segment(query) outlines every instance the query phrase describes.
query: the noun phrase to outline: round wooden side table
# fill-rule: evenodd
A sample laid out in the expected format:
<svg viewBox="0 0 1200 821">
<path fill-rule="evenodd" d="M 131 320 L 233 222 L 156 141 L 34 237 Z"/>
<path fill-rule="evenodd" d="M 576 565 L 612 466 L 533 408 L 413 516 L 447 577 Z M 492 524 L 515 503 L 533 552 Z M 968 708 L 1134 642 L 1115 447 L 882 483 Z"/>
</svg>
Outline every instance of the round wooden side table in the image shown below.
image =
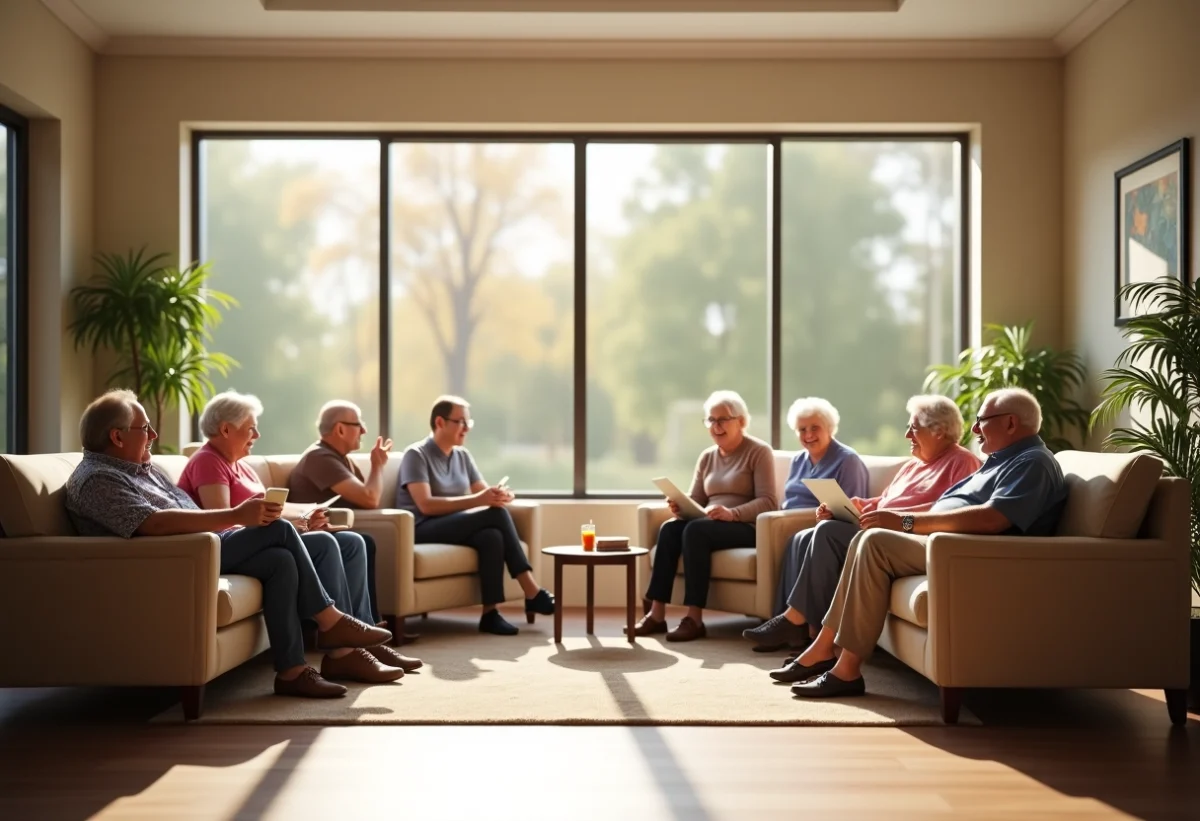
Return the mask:
<svg viewBox="0 0 1200 821">
<path fill-rule="evenodd" d="M 587 569 L 586 602 L 586 627 L 588 635 L 594 633 L 594 570 L 597 565 L 626 565 L 626 582 L 627 638 L 629 642 L 634 643 L 635 607 L 636 594 L 635 586 L 637 558 L 648 553 L 647 548 L 633 547 L 618 551 L 584 551 L 580 544 L 545 547 L 541 550 L 543 554 L 554 557 L 555 561 L 554 575 L 555 603 L 554 643 L 562 643 L 562 631 L 563 586 L 562 582 L 563 566 L 570 564 L 585 565 Z"/>
</svg>

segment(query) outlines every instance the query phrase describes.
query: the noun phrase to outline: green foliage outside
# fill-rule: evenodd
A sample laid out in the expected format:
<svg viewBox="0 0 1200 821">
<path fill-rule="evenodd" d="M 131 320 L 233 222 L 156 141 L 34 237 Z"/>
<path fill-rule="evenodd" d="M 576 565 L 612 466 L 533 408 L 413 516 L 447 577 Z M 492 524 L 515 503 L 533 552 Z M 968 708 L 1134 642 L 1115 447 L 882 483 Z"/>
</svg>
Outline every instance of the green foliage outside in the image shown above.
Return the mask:
<svg viewBox="0 0 1200 821">
<path fill-rule="evenodd" d="M 769 243 L 766 150 L 715 152 L 699 145 L 657 145 L 653 160 L 625 203 L 626 232 L 616 237 L 588 237 L 588 402 L 589 488 L 648 490 L 648 464 L 685 482 L 706 439 L 698 404 L 715 388 L 738 389 L 756 416 L 750 431 L 765 438 L 768 424 L 766 336 Z M 469 443 L 487 476 L 509 475 L 517 489 L 569 490 L 572 461 L 573 274 L 570 259 L 552 259 L 542 271 L 519 270 L 519 228 L 558 224 L 570 239 L 570 177 L 557 194 L 531 182 L 548 176 L 536 151 L 523 155 L 523 168 L 506 155 L 477 150 L 464 165 L 414 149 L 393 163 L 393 212 L 404 224 L 394 226 L 391 320 L 391 434 L 399 447 L 428 433 L 428 407 L 437 394 L 457 388 L 466 394 L 477 422 Z M 331 170 L 323 160 L 256 154 L 249 141 L 223 140 L 205 143 L 205 259 L 213 264 L 213 284 L 241 302 L 216 332 L 215 344 L 238 359 L 242 368 L 214 384 L 258 394 L 266 406 L 258 449 L 265 453 L 297 452 L 314 439 L 316 410 L 335 395 L 361 403 L 372 435 L 377 430 L 379 342 L 377 159 L 354 172 Z M 952 250 L 907 235 L 893 194 L 935 180 L 933 202 L 951 200 L 950 153 L 900 144 L 801 144 L 784 148 L 783 409 L 798 395 L 825 395 L 842 413 L 840 439 L 868 453 L 908 453 L 903 434 L 905 399 L 920 390 L 925 367 L 953 353 L 952 307 L 921 294 L 951 292 Z M 470 231 L 474 200 L 512 186 L 523 191 L 522 209 L 480 206 L 479 212 L 515 221 L 495 242 L 484 218 Z M 460 282 L 469 257 L 476 281 L 469 300 Z M 465 351 L 452 349 L 468 317 L 471 343 Z M 353 238 L 328 239 L 329 226 L 337 220 Z M 936 212 L 932 221 L 950 227 L 957 214 Z M 881 167 L 899 169 L 890 183 L 875 178 Z M 725 319 L 718 334 L 709 323 L 714 306 Z M 907 272 L 899 285 L 887 277 L 897 264 Z M 795 448 L 794 435 L 784 432 L 783 448 Z"/>
<path fill-rule="evenodd" d="M 1126 285 L 1122 293 L 1142 315 L 1133 317 L 1121 329 L 1129 344 L 1115 360 L 1114 366 L 1100 375 L 1106 383 L 1101 400 L 1090 420 L 1095 426 L 1110 424 L 1124 412 L 1131 412 L 1130 425 L 1113 427 L 1103 443 L 1108 447 L 1151 453 L 1163 461 L 1165 474 L 1189 480 L 1191 491 L 1191 580 L 1193 590 L 1200 595 L 1200 280 L 1189 284 L 1170 277 L 1151 282 Z"/>
<path fill-rule="evenodd" d="M 971 441 L 970 423 L 977 415 L 986 395 L 1001 388 L 1016 387 L 1030 391 L 1039 400 L 1043 416 L 1042 437 L 1050 449 L 1056 452 L 1073 448 L 1072 435 L 1086 433 L 1090 414 L 1073 399 L 1086 380 L 1086 370 L 1081 358 L 1073 351 L 1057 351 L 1050 347 L 1030 348 L 1033 322 L 1023 326 L 986 325 L 986 330 L 992 334 L 992 342 L 977 349 L 967 349 L 961 353 L 957 365 L 933 365 L 926 380 L 926 389 L 943 392 L 952 397 L 968 422 L 963 435 L 963 445 Z"/>
</svg>

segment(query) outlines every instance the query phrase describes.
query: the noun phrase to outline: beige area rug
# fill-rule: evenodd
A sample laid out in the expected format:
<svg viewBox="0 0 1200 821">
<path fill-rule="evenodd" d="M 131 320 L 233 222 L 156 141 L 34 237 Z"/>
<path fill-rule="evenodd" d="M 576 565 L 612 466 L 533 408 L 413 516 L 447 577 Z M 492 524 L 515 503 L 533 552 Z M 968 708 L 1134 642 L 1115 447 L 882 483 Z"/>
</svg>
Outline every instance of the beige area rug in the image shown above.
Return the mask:
<svg viewBox="0 0 1200 821">
<path fill-rule="evenodd" d="M 709 638 L 689 643 L 669 643 L 660 635 L 629 644 L 622 635 L 623 619 L 613 610 L 597 613 L 596 636 L 585 636 L 583 611 L 568 609 L 564 622 L 564 642 L 558 647 L 553 642 L 553 619 L 541 617 L 530 627 L 519 612 L 505 614 L 522 632 L 513 638 L 478 634 L 476 613 L 458 611 L 409 622 L 422 636 L 403 651 L 424 659 L 425 668 L 390 685 L 348 685 L 351 691 L 343 699 L 307 700 L 272 696 L 273 672 L 266 654 L 209 683 L 199 724 L 299 724 L 322 725 L 372 724 L 861 725 L 940 725 L 938 690 L 930 681 L 878 650 L 865 669 L 867 696 L 840 700 L 794 699 L 787 685 L 774 683 L 765 672 L 782 664 L 784 654 L 755 654 L 740 633 L 757 621 L 716 613 L 706 615 Z M 155 717 L 154 722 L 182 723 L 182 709 L 177 706 Z M 959 723 L 979 724 L 978 718 L 963 709 Z M 319 668 L 320 654 L 310 654 L 308 661 Z M 672 624 L 682 612 L 669 614 Z"/>
</svg>

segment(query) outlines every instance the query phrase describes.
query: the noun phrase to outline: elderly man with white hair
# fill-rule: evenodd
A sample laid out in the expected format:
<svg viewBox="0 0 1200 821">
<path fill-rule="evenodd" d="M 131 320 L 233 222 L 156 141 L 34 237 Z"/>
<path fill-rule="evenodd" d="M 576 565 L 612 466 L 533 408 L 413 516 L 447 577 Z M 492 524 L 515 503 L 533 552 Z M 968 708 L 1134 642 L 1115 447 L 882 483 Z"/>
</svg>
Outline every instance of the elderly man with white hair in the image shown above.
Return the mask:
<svg viewBox="0 0 1200 821">
<path fill-rule="evenodd" d="M 773 452 L 768 444 L 744 432 L 750 418 L 745 401 L 734 391 L 716 391 L 704 402 L 705 422 L 714 445 L 704 450 L 698 459 L 688 495 L 705 510 L 705 517 L 684 520 L 675 501 L 667 500 L 675 518 L 664 523 L 659 530 L 647 598 L 651 602 L 650 610 L 635 626 L 634 635 L 643 636 L 665 632 L 668 641 L 691 641 L 707 635 L 702 616 L 710 583 L 712 552 L 755 544 L 755 522 L 759 514 L 777 508 Z M 686 615 L 674 630 L 667 631 L 664 608 L 671 597 L 681 556 L 684 566 Z"/>
<path fill-rule="evenodd" d="M 860 668 L 864 659 L 870 655 L 882 631 L 889 605 L 892 584 L 898 578 L 926 574 L 926 543 L 928 535 L 936 532 L 1041 536 L 1053 534 L 1068 496 L 1063 475 L 1055 458 L 1039 436 L 1042 412 L 1035 397 L 1027 391 L 1012 388 L 995 391 L 986 397 L 972 428 L 986 459 L 980 469 L 945 492 L 928 512 L 904 512 L 876 509 L 860 516 L 861 533 L 852 541 L 835 595 L 818 636 L 795 660 L 797 678 L 791 689 L 795 696 L 813 698 L 861 695 L 866 691 Z"/>
<path fill-rule="evenodd" d="M 831 605 L 850 543 L 859 530 L 858 524 L 834 519 L 830 510 L 824 504 L 817 508 L 818 525 L 796 534 L 785 557 L 780 578 L 778 616 L 742 634 L 761 643 L 755 650 L 788 646 L 803 650 L 816 635 L 819 622 Z M 965 423 L 955 402 L 941 395 L 919 395 L 908 400 L 909 420 L 906 433 L 913 459 L 906 463 L 880 495 L 869 499 L 850 497 L 858 515 L 876 510 L 915 512 L 928 510 L 944 492 L 978 469 L 981 463 L 977 456 L 959 444 Z M 784 682 L 796 682 L 796 664 L 790 660 L 783 668 L 769 672 L 773 679 Z"/>
</svg>

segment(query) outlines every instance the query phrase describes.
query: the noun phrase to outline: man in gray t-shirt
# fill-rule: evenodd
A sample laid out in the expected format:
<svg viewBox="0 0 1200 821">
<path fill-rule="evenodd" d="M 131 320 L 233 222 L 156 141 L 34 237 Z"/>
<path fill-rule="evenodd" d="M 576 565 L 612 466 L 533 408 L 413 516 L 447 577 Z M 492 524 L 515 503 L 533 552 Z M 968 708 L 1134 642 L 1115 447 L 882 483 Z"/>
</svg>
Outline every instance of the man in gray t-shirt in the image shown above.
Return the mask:
<svg viewBox="0 0 1200 821">
<path fill-rule="evenodd" d="M 407 447 L 402 458 L 394 507 L 412 512 L 416 521 L 414 532 L 416 543 L 445 543 L 469 546 L 477 551 L 483 612 L 478 630 L 501 635 L 515 635 L 519 630 L 504 619 L 495 606 L 505 600 L 503 574 L 506 565 L 511 576 L 519 582 L 525 594 L 525 611 L 531 620 L 533 613 L 554 614 L 554 598 L 537 583 L 507 507 L 514 495 L 504 485 L 488 486 L 464 444 L 472 423 L 467 400 L 454 396 L 440 396 L 433 406 L 430 419 L 431 435 Z"/>
</svg>

